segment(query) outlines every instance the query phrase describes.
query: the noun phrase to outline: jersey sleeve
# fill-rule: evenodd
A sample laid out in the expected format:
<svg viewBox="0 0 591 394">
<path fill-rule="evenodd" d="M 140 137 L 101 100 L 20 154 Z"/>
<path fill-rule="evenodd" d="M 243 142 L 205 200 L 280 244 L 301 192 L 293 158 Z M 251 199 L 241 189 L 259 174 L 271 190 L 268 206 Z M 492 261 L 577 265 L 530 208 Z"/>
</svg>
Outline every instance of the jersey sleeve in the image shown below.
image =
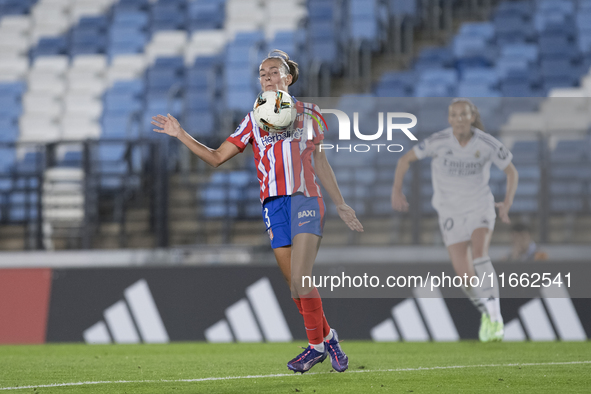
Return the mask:
<svg viewBox="0 0 591 394">
<path fill-rule="evenodd" d="M 495 140 L 496 144 L 496 148 L 492 154 L 492 161 L 499 169 L 504 170 L 511 163 L 513 156 L 511 152 L 500 142 L 497 140 Z"/>
<path fill-rule="evenodd" d="M 413 147 L 415 154 L 419 160 L 424 159 L 422 158 L 433 156 L 434 148 L 432 137 L 429 137 L 417 144 Z"/>
<path fill-rule="evenodd" d="M 249 112 L 245 117 L 237 128 L 234 133 L 229 136 L 226 140 L 237 146 L 240 150 L 240 152 L 243 152 L 245 148 L 251 141 L 253 137 L 253 128 L 254 126 Z"/>
</svg>

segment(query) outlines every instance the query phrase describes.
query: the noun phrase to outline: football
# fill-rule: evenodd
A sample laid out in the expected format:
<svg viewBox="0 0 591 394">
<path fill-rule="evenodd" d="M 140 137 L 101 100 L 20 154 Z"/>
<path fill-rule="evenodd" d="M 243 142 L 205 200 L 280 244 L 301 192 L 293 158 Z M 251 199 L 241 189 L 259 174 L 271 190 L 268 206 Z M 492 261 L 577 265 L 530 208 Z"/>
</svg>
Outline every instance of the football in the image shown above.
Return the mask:
<svg viewBox="0 0 591 394">
<path fill-rule="evenodd" d="M 265 131 L 271 133 L 276 133 L 284 131 L 292 124 L 296 117 L 297 113 L 295 103 L 291 96 L 286 92 L 280 91 L 269 91 L 263 92 L 257 97 L 253 108 L 255 119 L 259 127 Z"/>
</svg>

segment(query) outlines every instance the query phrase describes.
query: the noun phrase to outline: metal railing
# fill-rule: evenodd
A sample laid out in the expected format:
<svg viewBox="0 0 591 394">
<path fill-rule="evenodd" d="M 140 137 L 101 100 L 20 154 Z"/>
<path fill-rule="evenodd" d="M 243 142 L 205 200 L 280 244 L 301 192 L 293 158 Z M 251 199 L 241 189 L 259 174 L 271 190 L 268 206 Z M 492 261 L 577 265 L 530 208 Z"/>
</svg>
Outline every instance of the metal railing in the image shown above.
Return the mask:
<svg viewBox="0 0 591 394">
<path fill-rule="evenodd" d="M 75 231 L 70 231 L 61 237 L 78 238 L 67 243 L 81 249 L 91 249 L 95 240 L 101 235 L 97 231 L 101 223 L 112 222 L 119 224 L 119 247 L 125 247 L 129 232 L 126 228 L 126 213 L 130 207 L 145 204 L 149 211 L 150 231 L 154 236 L 156 241 L 154 246 L 168 247 L 168 142 L 145 139 L 135 140 L 103 139 L 98 140 L 74 141 L 82 146 L 80 163 L 60 163 L 57 153 L 59 143 L 0 143 L 0 148 L 19 149 L 26 147 L 27 151 L 38 152 L 36 165 L 32 168 L 21 169 L 22 163 L 17 161 L 13 167 L 0 173 L 0 180 L 11 180 L 11 187 L 0 189 L 0 226 L 19 225 L 24 227 L 24 249 L 44 249 L 48 247 L 47 228 L 56 218 L 48 218 L 46 205 L 47 171 L 54 169 L 75 169 L 81 173 L 80 191 L 83 196 L 83 217 L 79 221 L 71 219 L 70 224 Z M 125 166 L 125 170 L 110 171 L 101 168 L 102 163 L 97 153 L 97 148 L 101 145 L 116 144 L 125 146 L 125 155 L 115 163 Z M 112 208 L 109 218 L 99 212 L 100 206 L 107 204 Z M 24 204 L 13 201 L 16 193 L 24 193 Z M 106 186 L 102 184 L 107 177 L 116 186 Z M 134 158 L 138 151 L 141 159 L 134 163 Z M 24 214 L 15 217 L 16 210 L 23 210 Z M 31 201 L 36 201 L 34 210 Z"/>
</svg>

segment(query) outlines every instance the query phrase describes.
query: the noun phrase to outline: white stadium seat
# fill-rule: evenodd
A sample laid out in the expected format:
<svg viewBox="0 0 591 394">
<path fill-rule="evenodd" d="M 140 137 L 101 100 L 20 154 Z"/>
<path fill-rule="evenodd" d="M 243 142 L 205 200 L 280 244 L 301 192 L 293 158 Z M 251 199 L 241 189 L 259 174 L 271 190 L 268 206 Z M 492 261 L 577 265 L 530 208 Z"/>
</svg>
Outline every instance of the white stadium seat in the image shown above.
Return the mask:
<svg viewBox="0 0 591 394">
<path fill-rule="evenodd" d="M 23 110 L 26 115 L 32 115 L 36 114 L 53 118 L 59 118 L 63 111 L 63 104 L 61 100 L 57 99 L 53 96 L 40 94 L 33 92 L 27 92 L 23 97 Z"/>
<path fill-rule="evenodd" d="M 107 6 L 99 4 L 89 3 L 83 3 L 79 4 L 76 4 L 71 8 L 70 13 L 70 21 L 72 25 L 77 23 L 82 17 L 86 17 L 100 15 L 105 13 Z"/>
<path fill-rule="evenodd" d="M 65 112 L 67 116 L 71 116 L 76 115 L 85 116 L 90 119 L 98 119 L 101 117 L 103 110 L 103 106 L 101 101 L 97 99 L 90 101 L 81 101 L 69 100 L 65 102 Z"/>
<path fill-rule="evenodd" d="M 28 59 L 23 56 L 14 57 L 2 56 L 0 59 L 0 74 L 5 73 L 14 73 L 23 75 L 27 72 L 28 68 Z"/>
<path fill-rule="evenodd" d="M 142 72 L 146 68 L 148 63 L 146 57 L 142 54 L 126 54 L 122 55 L 117 55 L 112 58 L 111 63 L 111 67 L 118 67 L 130 69 Z"/>
<path fill-rule="evenodd" d="M 64 79 L 60 78 L 53 74 L 34 73 L 29 75 L 28 82 L 28 90 L 32 92 L 50 94 L 56 96 L 64 96 L 66 89 L 66 83 Z"/>
<path fill-rule="evenodd" d="M 4 56 L 12 57 L 16 57 L 20 55 L 27 55 L 29 47 L 29 41 L 28 37 L 19 33 L 14 33 L 0 32 L 0 52 Z"/>
<path fill-rule="evenodd" d="M 207 30 L 197 31 L 193 33 L 189 42 L 185 50 L 185 63 L 189 65 L 193 64 L 196 57 L 199 56 L 206 56 L 215 55 L 221 52 L 224 48 L 227 42 L 227 39 L 225 31 L 221 29 L 215 30 Z"/>
<path fill-rule="evenodd" d="M 72 64 L 72 69 L 79 70 L 83 70 L 97 72 L 104 72 L 107 67 L 107 56 L 99 54 L 95 54 L 93 55 L 79 55 L 74 57 Z"/>
<path fill-rule="evenodd" d="M 9 15 L 3 16 L 0 20 L 0 30 L 4 30 L 22 34 L 26 33 L 31 29 L 32 23 L 31 18 L 25 15 Z"/>
<path fill-rule="evenodd" d="M 69 65 L 69 57 L 65 55 L 55 55 L 53 56 L 45 56 L 37 57 L 34 62 L 32 69 L 42 71 L 52 72 L 56 74 L 64 75 L 68 69 Z"/>
<path fill-rule="evenodd" d="M 19 140 L 25 142 L 53 142 L 58 141 L 61 137 L 61 131 L 58 125 L 53 118 L 46 118 L 35 115 L 32 116 L 28 115 L 24 115 L 19 119 L 19 124 L 21 131 Z"/>
<path fill-rule="evenodd" d="M 142 71 L 136 71 L 132 69 L 128 69 L 123 67 L 111 67 L 107 72 L 107 81 L 109 85 L 112 85 L 115 81 L 136 79 L 141 77 Z"/>
<path fill-rule="evenodd" d="M 77 140 L 94 139 L 98 139 L 101 133 L 101 129 L 100 125 L 96 122 L 86 122 L 88 123 L 76 124 L 62 124 L 62 140 Z"/>
<path fill-rule="evenodd" d="M 94 95 L 95 97 L 103 94 L 107 86 L 104 79 L 95 78 L 97 79 L 78 80 L 78 79 L 69 83 L 68 88 L 68 93 L 85 94 Z"/>
</svg>

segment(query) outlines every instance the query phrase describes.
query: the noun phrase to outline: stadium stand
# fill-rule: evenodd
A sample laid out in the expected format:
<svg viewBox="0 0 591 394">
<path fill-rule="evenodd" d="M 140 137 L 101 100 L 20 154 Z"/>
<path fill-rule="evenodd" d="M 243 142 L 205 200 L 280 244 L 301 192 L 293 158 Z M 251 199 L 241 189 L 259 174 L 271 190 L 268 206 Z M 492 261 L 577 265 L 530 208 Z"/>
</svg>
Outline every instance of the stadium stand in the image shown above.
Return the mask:
<svg viewBox="0 0 591 394">
<path fill-rule="evenodd" d="M 155 170 L 150 165 L 158 143 L 171 159 L 170 172 L 182 158 L 175 146 L 151 131 L 150 117 L 159 112 L 177 115 L 196 138 L 215 145 L 224 137 L 215 131 L 234 123 L 248 110 L 259 89 L 256 68 L 261 58 L 271 49 L 282 48 L 302 65 L 302 80 L 292 93 L 303 96 L 324 69 L 336 77 L 370 72 L 363 64 L 364 56 L 379 55 L 384 51 L 412 53 L 413 31 L 425 24 L 426 4 L 413 0 L 283 0 L 279 1 L 223 0 L 103 0 L 90 2 L 83 0 L 0 1 L 0 145 L 0 223 L 31 225 L 42 206 L 58 207 L 43 215 L 51 218 L 51 223 L 68 222 L 68 228 L 80 228 L 82 221 L 99 220 L 100 198 L 84 194 L 80 188 L 114 199 L 112 221 L 125 224 L 126 197 L 143 192 L 145 174 Z M 477 102 L 490 132 L 499 136 L 513 149 L 522 181 L 513 210 L 528 216 L 547 206 L 555 214 L 590 212 L 591 175 L 571 160 L 589 163 L 591 158 L 580 146 L 589 146 L 589 106 L 538 97 L 588 97 L 591 93 L 591 2 L 584 0 L 563 1 L 558 0 L 500 2 L 488 21 L 463 23 L 446 46 L 424 47 L 414 59 L 410 70 L 384 72 L 368 97 L 441 97 L 466 96 L 485 99 Z M 259 217 L 258 185 L 253 182 L 255 170 L 251 164 L 236 164 L 234 170 L 197 176 L 199 189 L 188 208 L 197 211 L 199 220 L 251 220 Z M 342 177 L 343 192 L 360 215 L 375 217 L 389 213 L 389 193 L 383 182 L 390 182 L 395 163 L 382 158 L 363 163 Z M 440 129 L 447 103 L 414 108 L 423 120 L 418 133 L 423 136 Z M 420 215 L 432 216 L 428 162 L 418 170 L 418 188 L 404 185 L 420 195 Z M 70 184 L 75 177 L 77 184 L 64 197 L 42 182 Z M 36 185 L 26 183 L 18 172 L 33 162 Z M 491 186 L 498 197 L 504 192 L 503 175 L 493 172 Z M 345 155 L 334 155 L 334 165 L 345 168 L 355 161 Z M 516 105 L 505 97 L 530 97 Z M 555 119 L 568 110 L 568 125 Z M 35 152 L 37 144 L 47 144 L 47 153 Z M 365 192 L 370 188 L 376 190 L 377 202 Z M 539 194 L 548 189 L 548 201 L 540 201 Z M 85 178 L 91 174 L 98 176 L 96 183 Z M 582 150 L 569 156 L 569 147 Z M 557 130 L 566 138 L 554 140 Z M 240 204 L 237 196 L 248 196 Z M 346 96 L 340 104 L 347 109 Z M 368 129 L 377 127 L 368 121 Z"/>
</svg>

